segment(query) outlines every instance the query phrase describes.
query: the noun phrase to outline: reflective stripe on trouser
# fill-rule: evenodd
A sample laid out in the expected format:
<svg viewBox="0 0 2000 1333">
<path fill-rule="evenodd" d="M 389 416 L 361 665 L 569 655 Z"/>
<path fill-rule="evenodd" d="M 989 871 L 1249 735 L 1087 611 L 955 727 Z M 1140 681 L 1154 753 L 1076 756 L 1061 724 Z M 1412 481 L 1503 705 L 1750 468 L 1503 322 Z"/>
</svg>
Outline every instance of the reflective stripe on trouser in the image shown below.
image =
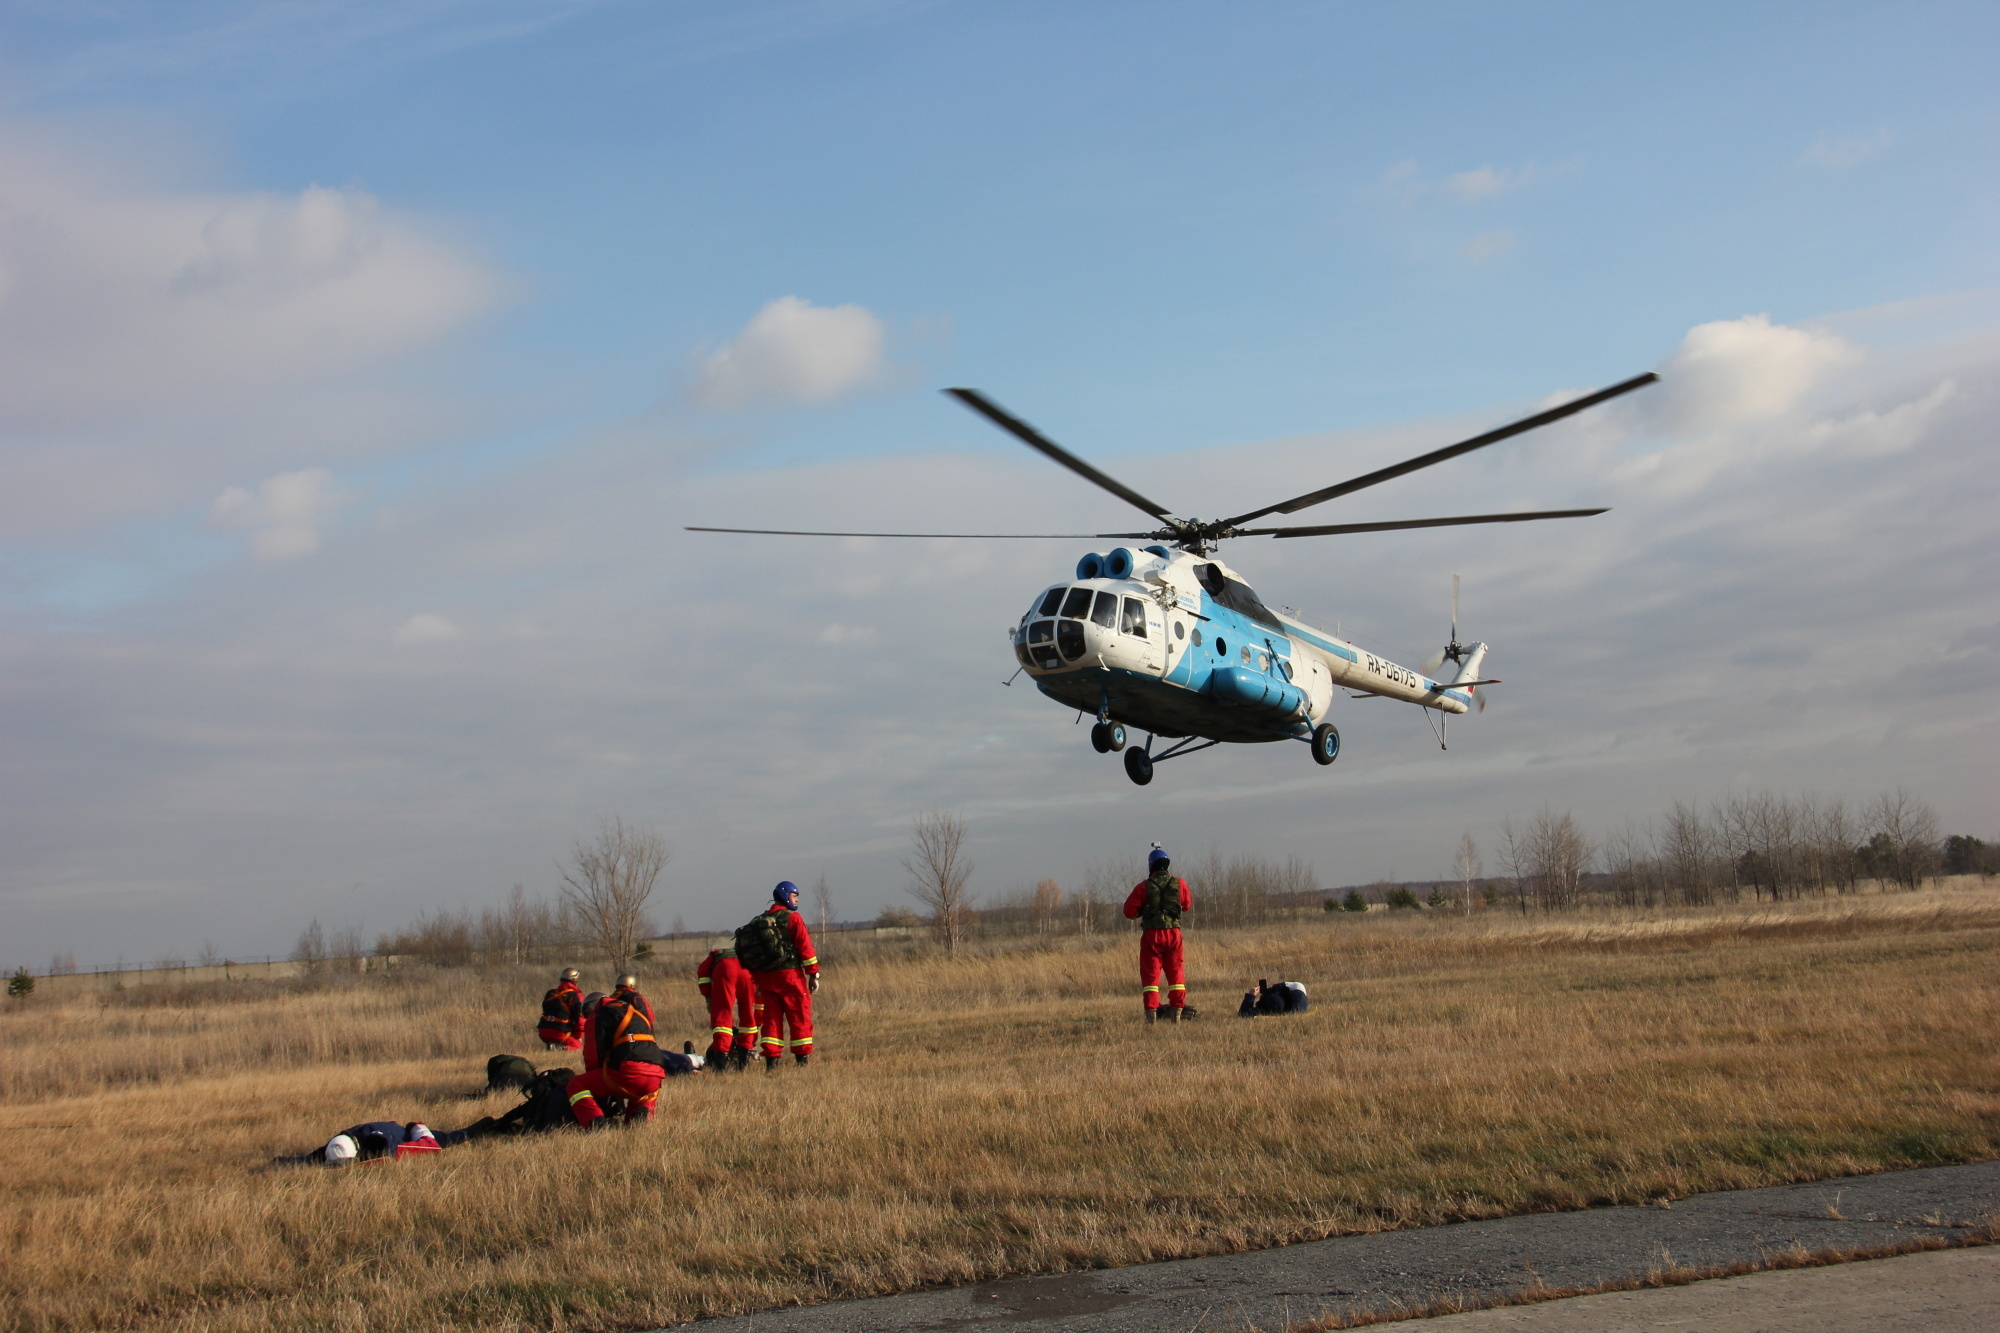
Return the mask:
<svg viewBox="0 0 2000 1333">
<path fill-rule="evenodd" d="M 812 1046 L 811 1000 L 804 974 L 794 968 L 779 971 L 753 973 L 757 995 L 763 1054 L 770 1058 L 777 1058 L 788 1048 L 809 1051 Z M 787 1028 L 790 1040 L 786 1040 Z"/>
<path fill-rule="evenodd" d="M 711 1036 L 712 1050 L 725 1054 L 734 1048 L 753 1045 L 759 1029 L 755 991 L 750 974 L 744 973 L 732 981 L 711 986 L 705 995 L 712 1025 Z"/>
<path fill-rule="evenodd" d="M 572 1078 L 566 1086 L 572 1112 L 578 1124 L 587 1128 L 606 1114 L 596 1100 L 597 1096 L 624 1098 L 627 1104 L 625 1118 L 631 1120 L 651 1118 L 665 1070 L 656 1065 L 626 1063 L 606 1066 Z"/>
<path fill-rule="evenodd" d="M 1163 973 L 1168 985 L 1170 1006 L 1185 1007 L 1184 958 L 1182 933 L 1179 929 L 1163 930 L 1146 929 L 1142 932 L 1139 963 L 1145 1007 L 1151 1009 L 1159 1008 L 1159 991 Z"/>
<path fill-rule="evenodd" d="M 557 1029 L 544 1028 L 538 1029 L 537 1036 L 548 1046 L 571 1050 L 581 1049 L 582 1042 L 579 1036 Z"/>
</svg>

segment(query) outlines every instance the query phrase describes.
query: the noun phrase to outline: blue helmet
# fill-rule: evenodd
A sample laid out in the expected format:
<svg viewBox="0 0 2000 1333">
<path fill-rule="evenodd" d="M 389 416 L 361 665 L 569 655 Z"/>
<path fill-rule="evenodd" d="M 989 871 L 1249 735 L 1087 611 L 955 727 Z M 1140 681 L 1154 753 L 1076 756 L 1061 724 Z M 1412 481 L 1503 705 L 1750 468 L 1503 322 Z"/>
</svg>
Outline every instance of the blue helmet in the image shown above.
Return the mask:
<svg viewBox="0 0 2000 1333">
<path fill-rule="evenodd" d="M 788 899 L 796 899 L 801 891 L 792 881 L 782 881 L 773 889 L 773 902 L 786 903 Z"/>
<path fill-rule="evenodd" d="M 1168 853 L 1161 847 L 1156 844 L 1149 853 L 1147 861 L 1149 869 L 1170 861 Z"/>
</svg>

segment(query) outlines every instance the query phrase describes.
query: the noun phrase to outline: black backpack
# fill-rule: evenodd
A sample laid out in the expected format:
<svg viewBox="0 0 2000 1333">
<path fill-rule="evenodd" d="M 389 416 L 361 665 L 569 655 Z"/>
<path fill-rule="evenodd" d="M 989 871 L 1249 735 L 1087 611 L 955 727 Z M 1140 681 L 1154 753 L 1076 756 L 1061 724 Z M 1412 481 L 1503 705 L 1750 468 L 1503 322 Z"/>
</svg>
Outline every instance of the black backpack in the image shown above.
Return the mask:
<svg viewBox="0 0 2000 1333">
<path fill-rule="evenodd" d="M 567 1085 L 574 1076 L 574 1071 L 564 1068 L 541 1071 L 526 1085 L 524 1103 L 501 1119 L 519 1127 L 517 1132 L 546 1132 L 575 1124 L 567 1092 Z"/>
<path fill-rule="evenodd" d="M 754 972 L 772 972 L 802 966 L 780 913 L 766 911 L 738 929 L 734 935 L 736 958 L 745 969 Z"/>
</svg>

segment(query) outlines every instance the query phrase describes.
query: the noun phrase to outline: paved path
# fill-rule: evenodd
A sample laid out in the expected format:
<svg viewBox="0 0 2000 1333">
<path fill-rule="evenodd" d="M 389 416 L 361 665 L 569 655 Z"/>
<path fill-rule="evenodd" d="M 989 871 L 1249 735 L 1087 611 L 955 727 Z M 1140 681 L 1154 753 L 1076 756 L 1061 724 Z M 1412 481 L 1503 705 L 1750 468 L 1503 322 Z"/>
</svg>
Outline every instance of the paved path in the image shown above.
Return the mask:
<svg viewBox="0 0 2000 1333">
<path fill-rule="evenodd" d="M 1769 1272 L 1684 1286 L 1611 1293 L 1373 1326 L 1378 1333 L 1648 1333 L 1654 1330 L 1699 1330 L 1704 1333 L 1991 1333 L 2000 1327 L 2000 1246 L 1984 1246 L 1815 1268 Z"/>
<path fill-rule="evenodd" d="M 1248 1253 L 991 1283 L 703 1321 L 699 1333 L 970 1333 L 1059 1328 L 1077 1333 L 1211 1333 L 1248 1328 L 1275 1330 L 1336 1313 L 1384 1313 L 1419 1308 L 1451 1296 L 1471 1304 L 1534 1286 L 1593 1287 L 1671 1267 L 1703 1269 L 1759 1260 L 1785 1251 L 1882 1248 L 1927 1237 L 1959 1238 L 1980 1215 L 2000 1211 L 2000 1161 L 1886 1173 L 1811 1184 L 1695 1196 L 1664 1207 L 1627 1207 L 1543 1214 L 1325 1240 Z M 1865 1273 L 1898 1271 L 1875 1265 Z"/>
</svg>

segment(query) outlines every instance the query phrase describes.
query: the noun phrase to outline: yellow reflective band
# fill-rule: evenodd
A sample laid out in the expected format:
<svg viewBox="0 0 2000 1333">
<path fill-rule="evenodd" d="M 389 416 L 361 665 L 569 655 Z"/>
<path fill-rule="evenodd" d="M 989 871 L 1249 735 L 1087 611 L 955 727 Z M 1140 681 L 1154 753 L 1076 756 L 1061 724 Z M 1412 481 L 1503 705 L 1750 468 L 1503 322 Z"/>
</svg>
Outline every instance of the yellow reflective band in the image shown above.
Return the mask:
<svg viewBox="0 0 2000 1333">
<path fill-rule="evenodd" d="M 1182 991 L 1186 990 L 1186 986 L 1183 984 L 1173 984 L 1168 987 L 1168 991 Z"/>
<path fill-rule="evenodd" d="M 594 1100 L 592 1093 L 587 1090 L 572 1095 L 568 1100 L 573 1107 L 579 1100 L 589 1099 Z"/>
<path fill-rule="evenodd" d="M 733 1030 L 727 1026 L 719 1026 L 711 1029 L 711 1036 L 722 1035 L 731 1035 Z"/>
<path fill-rule="evenodd" d="M 705 987 L 710 984 L 711 978 L 709 977 L 698 977 L 698 985 Z"/>
<path fill-rule="evenodd" d="M 805 959 L 802 966 L 809 967 L 813 967 L 817 965 L 817 957 L 815 956 Z"/>
<path fill-rule="evenodd" d="M 1158 993 L 1160 988 L 1156 985 L 1150 985 L 1142 988 L 1142 993 Z"/>
</svg>

